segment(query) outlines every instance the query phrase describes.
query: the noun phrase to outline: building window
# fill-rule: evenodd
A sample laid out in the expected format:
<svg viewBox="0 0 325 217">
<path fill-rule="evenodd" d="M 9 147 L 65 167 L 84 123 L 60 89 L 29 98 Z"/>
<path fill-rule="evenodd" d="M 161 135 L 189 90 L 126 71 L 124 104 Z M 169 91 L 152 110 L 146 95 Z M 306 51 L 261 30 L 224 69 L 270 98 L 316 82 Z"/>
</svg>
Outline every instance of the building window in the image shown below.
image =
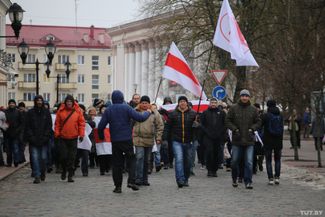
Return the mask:
<svg viewBox="0 0 325 217">
<path fill-rule="evenodd" d="M 33 101 L 36 95 L 37 94 L 33 92 L 31 93 L 32 92 L 27 92 L 26 94 L 26 92 L 23 94 L 24 98 L 23 100 L 26 101 Z"/>
<path fill-rule="evenodd" d="M 92 94 L 92 101 L 93 103 L 94 99 L 98 99 L 99 98 L 99 94 Z"/>
<path fill-rule="evenodd" d="M 69 83 L 69 79 L 64 75 L 62 73 L 59 77 L 59 83 Z"/>
<path fill-rule="evenodd" d="M 64 64 L 69 61 L 69 55 L 58 55 L 58 63 L 60 64 Z"/>
<path fill-rule="evenodd" d="M 79 103 L 84 103 L 84 94 L 82 93 L 80 94 L 78 94 L 77 99 Z"/>
<path fill-rule="evenodd" d="M 13 63 L 15 62 L 15 54 L 13 53 L 9 53 L 8 56 L 10 61 Z"/>
<path fill-rule="evenodd" d="M 79 65 L 83 65 L 84 63 L 84 56 L 82 55 L 78 55 L 78 60 L 77 61 Z"/>
<path fill-rule="evenodd" d="M 81 83 L 85 83 L 84 75 L 82 74 L 78 74 L 78 83 L 83 84 Z"/>
<path fill-rule="evenodd" d="M 108 75 L 107 79 L 108 77 L 108 84 L 111 84 L 111 75 Z"/>
<path fill-rule="evenodd" d="M 99 75 L 92 75 L 92 89 L 99 89 Z"/>
<path fill-rule="evenodd" d="M 8 92 L 8 99 L 16 99 L 15 94 L 15 92 Z"/>
<path fill-rule="evenodd" d="M 59 93 L 59 102 L 64 102 L 65 99 L 68 94 L 69 93 Z"/>
<path fill-rule="evenodd" d="M 24 74 L 24 82 L 36 82 L 36 75 L 34 74 Z"/>
<path fill-rule="evenodd" d="M 92 56 L 92 70 L 98 70 L 99 68 L 99 56 Z"/>
<path fill-rule="evenodd" d="M 43 99 L 48 102 L 50 102 L 50 93 L 43 93 Z"/>
<path fill-rule="evenodd" d="M 111 65 L 111 56 L 108 56 L 108 65 Z"/>
<path fill-rule="evenodd" d="M 26 62 L 29 63 L 35 63 L 36 59 L 35 54 L 29 54 L 28 53 Z"/>
</svg>

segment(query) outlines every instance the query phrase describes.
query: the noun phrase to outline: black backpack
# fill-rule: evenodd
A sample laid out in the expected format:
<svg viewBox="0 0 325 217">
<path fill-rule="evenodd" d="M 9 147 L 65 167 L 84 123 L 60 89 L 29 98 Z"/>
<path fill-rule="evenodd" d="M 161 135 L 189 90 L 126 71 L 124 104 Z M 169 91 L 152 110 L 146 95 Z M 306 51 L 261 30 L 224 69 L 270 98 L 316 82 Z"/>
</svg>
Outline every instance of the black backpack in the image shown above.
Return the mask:
<svg viewBox="0 0 325 217">
<path fill-rule="evenodd" d="M 268 127 L 269 131 L 271 135 L 280 136 L 283 134 L 284 128 L 283 119 L 281 115 L 280 114 L 276 115 L 272 113 L 269 113 L 268 116 L 269 116 Z"/>
</svg>

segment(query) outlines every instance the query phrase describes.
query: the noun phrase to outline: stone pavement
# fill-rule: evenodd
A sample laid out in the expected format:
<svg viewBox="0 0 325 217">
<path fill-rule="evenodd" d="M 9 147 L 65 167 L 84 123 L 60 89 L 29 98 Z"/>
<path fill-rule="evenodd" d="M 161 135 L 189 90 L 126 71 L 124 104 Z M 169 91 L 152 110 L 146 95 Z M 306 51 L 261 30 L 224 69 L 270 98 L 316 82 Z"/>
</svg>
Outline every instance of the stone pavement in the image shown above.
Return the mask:
<svg viewBox="0 0 325 217">
<path fill-rule="evenodd" d="M 0 182 L 0 217 L 10 217 L 14 216 L 23 217 L 41 216 L 48 217 L 129 216 L 176 216 L 192 217 L 201 216 L 238 216 L 242 217 L 263 216 L 302 216 L 300 211 L 324 211 L 325 206 L 325 190 L 321 190 L 295 183 L 294 179 L 287 175 L 287 166 L 283 170 L 280 186 L 268 186 L 266 173 L 262 172 L 254 176 L 254 190 L 246 190 L 242 184 L 236 189 L 231 186 L 230 172 L 218 171 L 218 178 L 207 178 L 205 170 L 200 170 L 198 164 L 195 169 L 196 175 L 189 180 L 190 188 L 177 189 L 174 177 L 174 170 L 170 169 L 155 173 L 149 176 L 150 187 L 142 187 L 137 193 L 127 188 L 124 178 L 123 194 L 112 194 L 113 184 L 111 175 L 99 176 L 99 169 L 91 169 L 88 177 L 82 177 L 79 169 L 76 173 L 75 183 L 61 182 L 59 174 L 48 174 L 46 181 L 38 185 L 32 184 L 29 167 L 24 167 L 11 176 Z"/>
</svg>

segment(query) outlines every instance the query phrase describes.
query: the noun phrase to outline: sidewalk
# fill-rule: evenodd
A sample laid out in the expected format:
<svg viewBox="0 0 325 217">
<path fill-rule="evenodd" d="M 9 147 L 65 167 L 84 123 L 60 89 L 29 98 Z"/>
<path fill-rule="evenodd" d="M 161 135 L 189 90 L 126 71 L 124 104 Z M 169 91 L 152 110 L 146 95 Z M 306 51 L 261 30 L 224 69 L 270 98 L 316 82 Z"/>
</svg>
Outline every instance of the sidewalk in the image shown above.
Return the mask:
<svg viewBox="0 0 325 217">
<path fill-rule="evenodd" d="M 30 161 L 29 157 L 29 153 L 28 146 L 26 146 L 25 153 L 26 162 L 23 163 L 18 165 L 18 167 L 13 167 L 15 166 L 9 167 L 0 167 L 0 181 L 4 179 L 17 171 L 21 168 L 27 165 Z M 6 163 L 6 153 L 4 153 L 4 158 Z"/>
</svg>

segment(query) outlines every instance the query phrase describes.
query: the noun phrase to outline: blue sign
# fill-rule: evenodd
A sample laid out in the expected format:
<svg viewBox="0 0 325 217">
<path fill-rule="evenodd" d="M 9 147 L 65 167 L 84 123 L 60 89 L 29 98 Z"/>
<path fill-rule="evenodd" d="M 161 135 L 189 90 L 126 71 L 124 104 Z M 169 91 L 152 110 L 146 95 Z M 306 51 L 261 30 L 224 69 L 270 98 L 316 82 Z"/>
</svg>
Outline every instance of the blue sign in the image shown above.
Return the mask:
<svg viewBox="0 0 325 217">
<path fill-rule="evenodd" d="M 217 86 L 213 89 L 212 94 L 212 96 L 219 100 L 223 100 L 226 96 L 227 95 L 226 92 L 225 88 L 222 86 Z"/>
</svg>

